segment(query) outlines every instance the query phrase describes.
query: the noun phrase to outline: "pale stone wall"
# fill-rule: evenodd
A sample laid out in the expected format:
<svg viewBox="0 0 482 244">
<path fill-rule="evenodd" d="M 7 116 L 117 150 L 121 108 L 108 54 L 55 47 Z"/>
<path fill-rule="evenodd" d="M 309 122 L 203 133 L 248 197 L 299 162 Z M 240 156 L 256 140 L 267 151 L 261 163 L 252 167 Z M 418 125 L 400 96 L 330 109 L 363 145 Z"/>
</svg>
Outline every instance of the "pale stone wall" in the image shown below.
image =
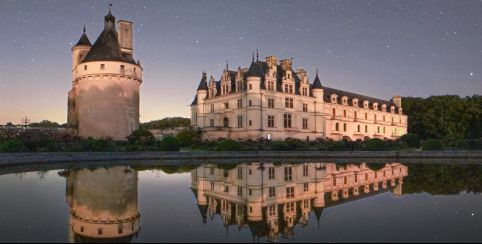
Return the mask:
<svg viewBox="0 0 482 244">
<path fill-rule="evenodd" d="M 216 88 L 213 77 L 209 82 L 209 92 L 201 90 L 197 92 L 197 104 L 191 105 L 191 126 L 203 129 L 203 140 L 215 140 L 221 138 L 229 138 L 237 140 L 255 140 L 262 137 L 274 140 L 284 140 L 289 137 L 304 140 L 313 140 L 321 138 L 327 138 L 337 140 L 345 139 L 354 140 L 369 138 L 377 138 L 394 140 L 407 133 L 407 116 L 402 114 L 402 107 L 397 107 L 399 113 L 395 112 L 395 108 L 381 111 L 363 107 L 345 102 L 325 102 L 323 98 L 325 90 L 321 89 L 312 89 L 311 95 L 306 71 L 299 69 L 297 73 L 301 78 L 300 91 L 305 88 L 308 93 L 299 95 L 293 93 L 273 91 L 266 89 L 260 89 L 261 78 L 257 77 L 247 77 L 245 90 L 226 93 L 224 89 L 231 87 L 230 81 L 226 81 L 228 70 L 224 71 L 221 83 L 221 95 L 215 96 Z M 288 69 L 282 82 L 282 86 L 295 84 L 290 72 Z M 284 114 L 291 114 L 291 128 L 284 127 Z M 293 109 L 285 106 L 285 98 L 293 99 Z M 274 116 L 274 126 L 268 126 L 268 116 Z M 275 78 L 267 74 L 265 78 L 266 85 Z M 400 96 L 394 96 L 394 103 L 401 105 L 401 100 Z M 238 70 L 238 82 L 243 82 L 241 74 L 245 70 Z M 268 99 L 274 99 L 274 109 L 268 106 Z M 291 66 L 290 60 L 284 60 L 281 66 Z M 276 66 L 273 66 L 268 73 L 276 70 Z M 242 101 L 242 106 L 238 108 L 238 100 Z M 307 107 L 307 111 L 302 110 L 305 103 Z M 229 122 L 226 127 L 224 122 L 226 118 Z M 238 118 L 242 119 L 242 124 L 238 124 Z M 303 128 L 304 118 L 307 126 Z M 364 101 L 360 100 L 358 104 L 362 105 Z M 380 108 L 385 104 L 379 104 Z"/>
<path fill-rule="evenodd" d="M 75 68 L 73 72 L 74 79 L 73 83 L 75 95 L 74 104 L 75 104 L 74 111 L 69 110 L 69 114 L 73 114 L 76 122 L 79 137 L 106 138 L 111 138 L 115 140 L 126 140 L 126 137 L 139 127 L 139 99 L 140 85 L 142 82 L 142 68 L 138 65 L 121 62 L 104 61 L 82 63 Z M 73 118 L 69 124 L 74 124 Z"/>
</svg>

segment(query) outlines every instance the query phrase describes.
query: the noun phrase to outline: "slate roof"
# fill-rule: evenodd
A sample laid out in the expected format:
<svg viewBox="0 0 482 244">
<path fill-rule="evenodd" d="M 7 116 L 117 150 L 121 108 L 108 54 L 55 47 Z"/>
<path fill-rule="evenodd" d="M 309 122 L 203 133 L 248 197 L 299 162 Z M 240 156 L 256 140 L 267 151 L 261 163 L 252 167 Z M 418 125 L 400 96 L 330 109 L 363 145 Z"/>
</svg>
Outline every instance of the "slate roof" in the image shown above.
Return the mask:
<svg viewBox="0 0 482 244">
<path fill-rule="evenodd" d="M 84 32 L 75 46 L 85 45 L 89 46 L 93 46 L 92 45 L 85 32 Z"/>
<path fill-rule="evenodd" d="M 87 54 L 82 63 L 94 61 L 117 61 L 129 63 L 136 64 L 135 60 L 133 59 L 132 55 L 126 53 L 122 53 L 118 39 L 118 35 L 115 26 L 115 17 L 109 12 L 109 14 L 105 16 L 105 25 L 104 29 L 93 45 L 89 52 Z"/>
<path fill-rule="evenodd" d="M 352 105 L 352 101 L 354 98 L 358 98 L 360 102 L 358 104 L 359 107 L 363 107 L 363 101 L 368 100 L 370 104 L 370 108 L 373 109 L 373 103 L 376 102 L 379 104 L 378 110 L 382 111 L 382 105 L 387 104 L 386 112 L 390 112 L 390 107 L 394 105 L 398 114 L 398 109 L 395 104 L 391 101 L 375 98 L 355 93 L 323 86 L 322 85 L 317 73 L 315 78 L 312 84 L 310 84 L 310 95 L 313 96 L 312 89 L 324 89 L 324 102 L 331 103 L 331 95 L 337 93 L 338 97 L 337 103 L 341 103 L 342 97 L 347 96 L 349 105 Z M 266 89 L 265 84 L 265 77 L 268 70 L 268 64 L 263 61 L 255 61 L 253 60 L 250 65 L 248 71 L 243 74 L 244 81 L 249 76 L 261 77 L 260 89 Z M 277 65 L 276 84 L 276 91 L 283 92 L 282 82 L 283 72 L 281 65 Z M 298 76 L 295 71 L 292 70 L 293 78 L 295 82 L 295 94 L 300 96 L 300 84 L 301 80 Z M 228 70 L 231 76 L 231 82 L 232 92 L 235 92 L 236 86 L 235 84 L 236 80 L 237 71 L 232 71 Z M 221 95 L 220 86 L 220 81 L 216 81 L 217 96 Z M 192 104 L 193 105 L 197 104 L 197 99 L 196 97 Z"/>
</svg>

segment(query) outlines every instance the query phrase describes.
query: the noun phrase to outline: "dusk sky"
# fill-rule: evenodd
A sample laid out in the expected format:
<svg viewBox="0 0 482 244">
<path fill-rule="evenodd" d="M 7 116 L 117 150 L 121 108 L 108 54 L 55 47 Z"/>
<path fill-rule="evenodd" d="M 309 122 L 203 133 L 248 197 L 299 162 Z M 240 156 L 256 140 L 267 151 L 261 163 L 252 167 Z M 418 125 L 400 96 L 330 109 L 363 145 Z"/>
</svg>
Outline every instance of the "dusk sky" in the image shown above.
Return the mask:
<svg viewBox="0 0 482 244">
<path fill-rule="evenodd" d="M 260 59 L 273 54 L 279 59 L 293 58 L 293 67 L 305 67 L 312 83 L 317 67 L 323 85 L 389 100 L 394 95 L 427 97 L 431 95 L 454 94 L 464 96 L 482 93 L 482 1 L 400 1 L 224 1 L 157 1 L 112 1 L 112 12 L 117 18 L 134 21 L 134 58 L 140 60 L 144 70 L 141 88 L 141 122 L 175 116 L 189 117 L 189 105 L 193 99 L 203 70 L 219 79 L 227 59 L 231 69 L 250 66 L 252 52 L 259 48 Z M 103 18 L 107 12 L 109 1 L 0 1 L 0 125 L 8 122 L 19 123 L 23 116 L 29 116 L 33 122 L 45 119 L 65 124 L 67 115 L 67 93 L 71 87 L 71 47 L 79 40 L 85 23 L 90 41 L 94 43 L 103 28 Z"/>
</svg>

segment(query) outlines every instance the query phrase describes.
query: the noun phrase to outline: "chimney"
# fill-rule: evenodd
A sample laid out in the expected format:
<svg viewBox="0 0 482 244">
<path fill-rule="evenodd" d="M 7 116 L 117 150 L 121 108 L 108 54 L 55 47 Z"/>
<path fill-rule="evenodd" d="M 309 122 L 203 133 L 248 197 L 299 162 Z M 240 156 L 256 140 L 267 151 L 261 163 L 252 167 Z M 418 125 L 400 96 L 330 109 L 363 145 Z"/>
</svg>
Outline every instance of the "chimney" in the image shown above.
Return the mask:
<svg viewBox="0 0 482 244">
<path fill-rule="evenodd" d="M 292 60 L 290 59 L 283 59 L 285 60 L 281 60 L 280 63 L 281 67 L 283 71 L 290 70 L 291 70 L 292 66 Z"/>
<path fill-rule="evenodd" d="M 118 26 L 119 30 L 118 31 L 118 35 L 119 43 L 121 48 L 121 52 L 130 54 L 131 56 L 133 53 L 132 36 L 133 38 L 132 29 L 133 23 L 129 21 L 124 20 L 120 20 L 119 22 L 118 20 Z"/>
<path fill-rule="evenodd" d="M 403 107 L 402 106 L 402 99 L 400 95 L 397 95 L 393 97 L 393 101 L 395 105 L 399 108 Z"/>
<path fill-rule="evenodd" d="M 270 68 L 277 65 L 277 58 L 274 56 L 269 56 L 267 57 L 266 58 L 266 62 Z"/>
</svg>

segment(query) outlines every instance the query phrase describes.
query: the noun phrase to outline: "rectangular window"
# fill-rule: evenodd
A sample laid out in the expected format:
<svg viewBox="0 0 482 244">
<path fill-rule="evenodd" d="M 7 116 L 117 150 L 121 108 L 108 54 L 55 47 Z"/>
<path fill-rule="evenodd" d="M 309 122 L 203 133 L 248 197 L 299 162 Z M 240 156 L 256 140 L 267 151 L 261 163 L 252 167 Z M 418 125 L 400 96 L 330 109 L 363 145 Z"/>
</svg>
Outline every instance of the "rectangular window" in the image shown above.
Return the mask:
<svg viewBox="0 0 482 244">
<path fill-rule="evenodd" d="M 284 168 L 285 174 L 285 181 L 292 181 L 293 177 L 292 176 L 292 168 L 290 167 L 286 167 Z"/>
<path fill-rule="evenodd" d="M 270 128 L 274 128 L 274 116 L 268 116 L 268 127 Z"/>
<path fill-rule="evenodd" d="M 309 184 L 308 183 L 304 183 L 304 192 L 308 192 L 309 190 Z"/>
<path fill-rule="evenodd" d="M 238 99 L 240 100 L 237 100 L 237 106 L 238 108 L 242 108 L 243 106 L 243 104 L 242 99 Z"/>
<path fill-rule="evenodd" d="M 286 198 L 291 199 L 289 198 L 294 198 L 294 187 L 287 187 L 286 190 Z"/>
<path fill-rule="evenodd" d="M 291 108 L 295 107 L 293 105 L 294 103 L 292 98 L 285 98 L 285 108 Z"/>
<path fill-rule="evenodd" d="M 272 167 L 268 169 L 268 173 L 269 173 L 268 177 L 270 180 L 275 179 L 275 169 L 276 168 Z"/>
<path fill-rule="evenodd" d="M 269 187 L 269 197 L 275 197 L 276 195 L 276 188 L 274 187 Z"/>
<path fill-rule="evenodd" d="M 238 128 L 243 128 L 243 116 L 238 116 L 238 122 L 237 120 L 238 124 Z"/>
<path fill-rule="evenodd" d="M 120 65 L 120 71 L 123 72 L 125 71 L 125 66 L 124 65 Z"/>
<path fill-rule="evenodd" d="M 243 195 L 243 188 L 239 186 L 238 185 L 237 192 L 237 196 L 242 197 Z"/>
<path fill-rule="evenodd" d="M 249 106 L 252 106 L 252 100 L 249 100 Z"/>
<path fill-rule="evenodd" d="M 276 205 L 273 205 L 269 206 L 269 216 L 275 216 L 276 214 Z"/>
<path fill-rule="evenodd" d="M 289 203 L 288 202 L 285 206 L 286 210 L 286 212 L 294 212 L 295 210 L 295 203 L 293 202 Z"/>
<path fill-rule="evenodd" d="M 268 108 L 274 108 L 274 99 L 268 99 Z"/>
<path fill-rule="evenodd" d="M 225 190 L 224 191 L 225 193 L 229 193 L 229 186 L 225 186 Z"/>
<path fill-rule="evenodd" d="M 293 85 L 289 85 L 289 93 L 293 94 L 294 93 L 293 89 Z"/>
<path fill-rule="evenodd" d="M 309 207 L 309 200 L 303 200 L 303 205 L 305 209 L 308 209 Z"/>
<path fill-rule="evenodd" d="M 214 175 L 215 170 L 213 169 L 215 168 L 210 168 L 210 175 Z"/>
<path fill-rule="evenodd" d="M 308 104 L 303 104 L 303 112 L 308 112 Z"/>
<path fill-rule="evenodd" d="M 288 85 L 289 84 L 285 84 L 284 88 L 286 89 L 284 89 L 285 93 L 288 93 L 289 92 Z"/>
<path fill-rule="evenodd" d="M 303 88 L 303 93 L 302 94 L 303 96 L 307 96 L 308 94 L 308 89 L 307 88 Z"/>
<path fill-rule="evenodd" d="M 243 179 L 243 168 L 238 168 L 238 177 L 236 178 L 240 179 Z"/>
<path fill-rule="evenodd" d="M 214 127 L 215 126 L 214 121 L 214 119 L 210 119 L 210 127 Z"/>
<path fill-rule="evenodd" d="M 229 109 L 229 103 L 227 102 L 225 103 L 224 104 L 225 109 Z"/>
<path fill-rule="evenodd" d="M 309 166 L 307 165 L 303 165 L 303 176 L 308 176 L 309 172 Z"/>
<path fill-rule="evenodd" d="M 214 104 L 210 105 L 210 112 L 213 113 L 214 111 Z"/>
<path fill-rule="evenodd" d="M 249 84 L 249 90 L 252 90 L 252 84 Z"/>
<path fill-rule="evenodd" d="M 215 187 L 215 186 L 214 182 L 211 182 L 210 185 L 210 189 L 214 191 Z"/>
<path fill-rule="evenodd" d="M 357 113 L 358 112 L 354 111 L 354 119 L 357 119 Z"/>
<path fill-rule="evenodd" d="M 101 70 L 104 70 L 105 68 L 105 64 L 101 64 L 100 67 Z"/>
<path fill-rule="evenodd" d="M 308 119 L 304 118 L 303 121 L 303 129 L 308 129 Z"/>
<path fill-rule="evenodd" d="M 84 65 L 84 70 L 87 70 L 87 65 Z"/>
<path fill-rule="evenodd" d="M 252 196 L 252 190 L 250 188 L 249 190 L 248 193 L 249 191 L 249 196 Z"/>
<path fill-rule="evenodd" d="M 292 126 L 291 121 L 292 117 L 291 119 L 291 114 L 284 114 L 284 128 L 291 128 Z"/>
</svg>

